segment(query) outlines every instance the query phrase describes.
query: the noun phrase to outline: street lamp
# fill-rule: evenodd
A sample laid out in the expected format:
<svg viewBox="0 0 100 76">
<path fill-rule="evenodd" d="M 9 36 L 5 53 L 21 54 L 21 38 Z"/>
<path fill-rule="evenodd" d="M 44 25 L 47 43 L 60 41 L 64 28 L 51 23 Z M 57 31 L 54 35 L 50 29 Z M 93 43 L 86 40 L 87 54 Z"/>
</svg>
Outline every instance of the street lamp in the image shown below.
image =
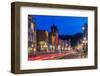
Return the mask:
<svg viewBox="0 0 100 76">
<path fill-rule="evenodd" d="M 83 32 L 85 29 L 84 25 L 82 28 Z"/>
</svg>

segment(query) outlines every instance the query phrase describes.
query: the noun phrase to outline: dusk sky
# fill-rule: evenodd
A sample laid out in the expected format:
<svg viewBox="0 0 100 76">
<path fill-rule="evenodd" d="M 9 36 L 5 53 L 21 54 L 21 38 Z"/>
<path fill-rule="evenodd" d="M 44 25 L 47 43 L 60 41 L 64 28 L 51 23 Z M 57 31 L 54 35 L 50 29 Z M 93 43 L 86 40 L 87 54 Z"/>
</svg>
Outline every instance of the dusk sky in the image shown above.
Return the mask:
<svg viewBox="0 0 100 76">
<path fill-rule="evenodd" d="M 36 25 L 36 29 L 40 30 L 38 29 L 43 30 L 47 30 L 49 33 L 51 30 L 51 26 L 54 24 L 58 29 L 58 33 L 61 35 L 74 35 L 74 34 L 82 32 L 82 26 L 85 26 L 83 25 L 87 23 L 88 25 L 88 17 L 79 17 L 71 16 L 73 17 L 69 16 L 52 16 L 48 15 L 50 16 L 46 15 L 33 15 L 34 19 L 33 17 L 33 21 L 35 21 Z"/>
</svg>

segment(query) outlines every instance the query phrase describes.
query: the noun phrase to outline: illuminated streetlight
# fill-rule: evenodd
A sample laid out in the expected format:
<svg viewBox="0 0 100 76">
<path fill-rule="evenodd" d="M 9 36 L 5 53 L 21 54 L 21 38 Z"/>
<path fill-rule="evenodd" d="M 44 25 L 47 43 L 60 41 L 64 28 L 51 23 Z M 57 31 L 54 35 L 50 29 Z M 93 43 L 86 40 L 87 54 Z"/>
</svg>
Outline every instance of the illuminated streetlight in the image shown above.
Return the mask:
<svg viewBox="0 0 100 76">
<path fill-rule="evenodd" d="M 84 25 L 82 28 L 83 32 L 85 29 Z"/>
</svg>

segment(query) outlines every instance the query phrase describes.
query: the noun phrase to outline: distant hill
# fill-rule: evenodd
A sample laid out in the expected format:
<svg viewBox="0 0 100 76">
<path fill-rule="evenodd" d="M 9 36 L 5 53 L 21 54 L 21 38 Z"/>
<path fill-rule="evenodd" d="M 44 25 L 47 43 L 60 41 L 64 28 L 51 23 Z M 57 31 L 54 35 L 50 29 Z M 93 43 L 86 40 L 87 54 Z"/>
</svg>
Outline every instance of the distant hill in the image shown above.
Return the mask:
<svg viewBox="0 0 100 76">
<path fill-rule="evenodd" d="M 70 38 L 71 42 L 71 45 L 74 46 L 77 44 L 78 40 L 83 38 L 83 33 L 76 33 L 78 34 L 70 35 L 59 35 L 59 38 L 62 40 L 69 40 Z"/>
</svg>

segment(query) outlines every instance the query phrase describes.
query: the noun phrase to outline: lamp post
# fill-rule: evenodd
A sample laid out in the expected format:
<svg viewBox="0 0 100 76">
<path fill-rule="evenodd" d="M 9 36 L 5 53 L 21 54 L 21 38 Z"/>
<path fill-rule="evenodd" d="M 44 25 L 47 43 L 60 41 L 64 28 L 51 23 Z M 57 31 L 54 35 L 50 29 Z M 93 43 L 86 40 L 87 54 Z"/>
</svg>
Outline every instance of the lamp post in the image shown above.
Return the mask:
<svg viewBox="0 0 100 76">
<path fill-rule="evenodd" d="M 82 26 L 83 34 L 84 37 L 85 35 L 85 26 Z"/>
</svg>

